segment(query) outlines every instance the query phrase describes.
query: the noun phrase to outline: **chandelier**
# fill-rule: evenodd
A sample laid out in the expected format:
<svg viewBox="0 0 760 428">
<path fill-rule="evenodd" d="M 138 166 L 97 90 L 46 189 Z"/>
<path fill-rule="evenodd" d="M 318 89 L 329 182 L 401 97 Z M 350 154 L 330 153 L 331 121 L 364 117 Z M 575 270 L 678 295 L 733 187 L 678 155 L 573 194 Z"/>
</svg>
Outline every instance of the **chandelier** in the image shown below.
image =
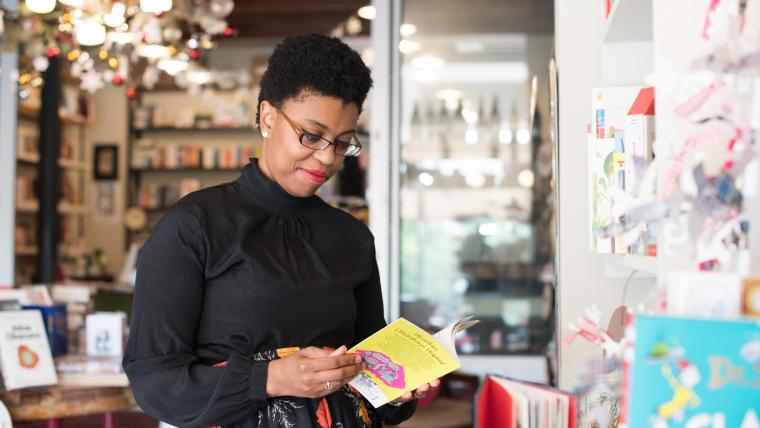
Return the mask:
<svg viewBox="0 0 760 428">
<path fill-rule="evenodd" d="M 51 58 L 57 58 L 67 65 L 69 74 L 78 79 L 83 90 L 94 92 L 108 84 L 125 87 L 128 96 L 133 99 L 140 88 L 153 89 L 163 72 L 174 77 L 175 84 L 182 87 L 195 87 L 213 83 L 210 72 L 203 67 L 202 60 L 207 52 L 215 47 L 217 38 L 234 36 L 237 32 L 229 26 L 226 19 L 234 7 L 234 0 L 25 0 L 16 13 L 4 11 L 0 34 L 3 40 L 12 40 L 18 43 L 20 57 L 24 59 L 19 64 L 19 93 L 22 99 L 29 88 L 43 85 L 42 73 L 47 69 Z M 240 84 L 246 84 L 244 73 L 240 73 Z"/>
</svg>

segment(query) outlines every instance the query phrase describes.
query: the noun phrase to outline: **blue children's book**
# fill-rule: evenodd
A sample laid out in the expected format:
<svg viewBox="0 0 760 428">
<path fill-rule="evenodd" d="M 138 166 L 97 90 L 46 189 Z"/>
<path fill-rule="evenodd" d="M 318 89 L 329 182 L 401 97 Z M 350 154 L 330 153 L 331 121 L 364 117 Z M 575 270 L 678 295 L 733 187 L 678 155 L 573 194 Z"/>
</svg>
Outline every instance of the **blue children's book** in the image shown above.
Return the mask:
<svg viewBox="0 0 760 428">
<path fill-rule="evenodd" d="M 627 398 L 627 426 L 631 428 L 647 427 L 662 428 L 684 427 L 727 428 L 760 428 L 760 320 L 719 321 L 647 316 L 638 316 L 635 320 L 635 356 L 630 368 L 630 383 Z"/>
</svg>

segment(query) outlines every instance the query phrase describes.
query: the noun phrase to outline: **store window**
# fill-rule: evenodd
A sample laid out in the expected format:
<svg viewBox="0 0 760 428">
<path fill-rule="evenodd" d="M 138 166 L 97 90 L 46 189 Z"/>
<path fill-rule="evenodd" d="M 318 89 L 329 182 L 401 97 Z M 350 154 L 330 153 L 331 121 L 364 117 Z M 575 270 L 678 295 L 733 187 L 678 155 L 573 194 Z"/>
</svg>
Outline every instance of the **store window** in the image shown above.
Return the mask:
<svg viewBox="0 0 760 428">
<path fill-rule="evenodd" d="M 400 316 L 433 330 L 461 316 L 473 315 L 483 322 L 457 338 L 459 354 L 543 354 L 553 333 L 553 253 L 551 176 L 552 172 L 552 145 L 548 137 L 548 68 L 552 44 L 552 2 L 519 2 L 515 5 L 482 1 L 468 3 L 467 11 L 450 1 L 407 0 L 402 2 L 400 34 L 400 103 L 401 107 L 399 171 L 399 279 Z"/>
</svg>

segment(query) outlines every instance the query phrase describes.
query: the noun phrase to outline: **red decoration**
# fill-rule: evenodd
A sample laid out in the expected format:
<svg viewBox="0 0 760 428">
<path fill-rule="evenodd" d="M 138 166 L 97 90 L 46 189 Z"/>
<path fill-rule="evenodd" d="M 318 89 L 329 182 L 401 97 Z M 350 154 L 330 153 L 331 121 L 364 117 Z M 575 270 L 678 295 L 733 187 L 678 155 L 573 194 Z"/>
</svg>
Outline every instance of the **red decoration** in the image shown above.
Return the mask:
<svg viewBox="0 0 760 428">
<path fill-rule="evenodd" d="M 112 80 L 112 83 L 117 86 L 121 86 L 123 84 L 124 80 L 124 79 L 121 75 L 117 74 L 115 74 Z"/>
<path fill-rule="evenodd" d="M 128 88 L 127 88 L 126 92 L 128 99 L 135 99 L 137 95 L 137 92 L 135 88 L 134 87 L 130 87 Z"/>
<path fill-rule="evenodd" d="M 199 50 L 195 49 L 191 49 L 188 54 L 190 58 L 190 59 L 195 60 L 199 59 L 201 55 L 201 53 Z"/>
<path fill-rule="evenodd" d="M 231 27 L 226 27 L 223 33 L 223 34 L 228 37 L 229 37 L 233 36 L 235 32 Z"/>
<path fill-rule="evenodd" d="M 56 46 L 51 46 L 53 47 L 49 47 L 47 51 L 47 57 L 49 58 L 53 58 L 59 55 L 60 53 L 60 48 L 59 48 Z"/>
</svg>

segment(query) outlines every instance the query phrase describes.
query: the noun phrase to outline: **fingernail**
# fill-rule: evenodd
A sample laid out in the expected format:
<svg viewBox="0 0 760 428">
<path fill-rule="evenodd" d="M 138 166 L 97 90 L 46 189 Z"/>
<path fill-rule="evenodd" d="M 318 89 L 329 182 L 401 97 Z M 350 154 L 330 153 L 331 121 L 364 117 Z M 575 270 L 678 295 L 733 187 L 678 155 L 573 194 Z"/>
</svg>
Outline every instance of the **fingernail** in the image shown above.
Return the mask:
<svg viewBox="0 0 760 428">
<path fill-rule="evenodd" d="M 363 359 L 362 358 L 360 355 L 357 355 L 354 359 L 357 364 L 362 362 Z"/>
</svg>

